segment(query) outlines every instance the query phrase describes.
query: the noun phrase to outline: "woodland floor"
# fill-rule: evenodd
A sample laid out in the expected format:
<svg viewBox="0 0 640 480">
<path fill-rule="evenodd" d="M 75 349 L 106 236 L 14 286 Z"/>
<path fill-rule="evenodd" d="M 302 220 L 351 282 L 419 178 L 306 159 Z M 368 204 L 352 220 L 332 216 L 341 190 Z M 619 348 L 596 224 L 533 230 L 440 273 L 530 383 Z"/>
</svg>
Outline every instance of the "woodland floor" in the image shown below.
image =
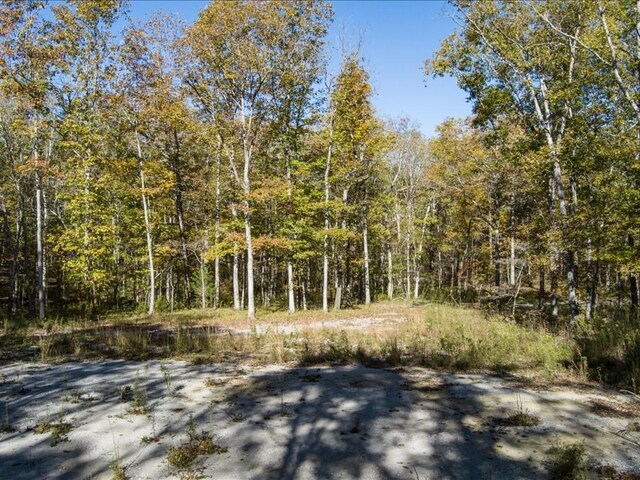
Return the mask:
<svg viewBox="0 0 640 480">
<path fill-rule="evenodd" d="M 355 364 L 307 366 L 297 364 L 263 365 L 227 362 L 197 365 L 183 361 L 154 361 L 107 360 L 51 364 L 16 362 L 0 366 L 0 400 L 2 423 L 0 438 L 0 479 L 115 479 L 113 465 L 122 466 L 128 479 L 198 478 L 237 479 L 521 479 L 548 478 L 553 459 L 551 448 L 575 444 L 584 446 L 590 477 L 600 478 L 596 471 L 610 473 L 609 478 L 632 478 L 633 471 L 640 475 L 640 404 L 631 396 L 588 383 L 545 383 L 481 374 L 450 374 L 417 367 L 374 369 Z M 377 317 L 347 317 L 339 324 L 343 328 L 362 328 L 401 321 L 393 312 Z M 168 461 L 179 457 L 177 448 L 208 440 L 207 454 L 192 455 L 176 467 Z M 538 425 L 518 426 L 522 418 Z M 190 417 L 192 441 L 188 439 Z M 304 328 L 314 328 L 313 320 Z"/>
</svg>

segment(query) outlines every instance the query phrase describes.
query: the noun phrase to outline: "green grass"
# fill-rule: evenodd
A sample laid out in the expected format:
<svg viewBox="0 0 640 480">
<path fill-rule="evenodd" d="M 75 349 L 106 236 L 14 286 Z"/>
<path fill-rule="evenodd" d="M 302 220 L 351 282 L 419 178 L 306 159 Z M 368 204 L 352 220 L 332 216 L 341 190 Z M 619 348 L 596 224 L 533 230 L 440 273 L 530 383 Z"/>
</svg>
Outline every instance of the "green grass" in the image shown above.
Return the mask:
<svg viewBox="0 0 640 480">
<path fill-rule="evenodd" d="M 3 334 L 0 341 L 17 354 L 40 341 L 39 360 L 62 361 L 75 358 L 90 359 L 120 358 L 137 360 L 175 358 L 191 360 L 195 362 L 245 361 L 257 364 L 296 363 L 358 362 L 371 366 L 417 365 L 454 371 L 534 372 L 549 377 L 564 375 L 576 356 L 575 342 L 564 336 L 553 334 L 542 327 L 524 326 L 502 317 L 487 315 L 476 309 L 444 305 L 407 306 L 399 303 L 381 302 L 371 306 L 325 314 L 319 311 L 298 312 L 291 314 L 284 312 L 259 312 L 258 322 L 265 333 L 258 333 L 242 312 L 227 310 L 191 310 L 153 316 L 106 317 L 96 324 L 70 324 L 53 326 L 46 332 L 32 329 Z M 321 322 L 356 322 L 368 318 L 379 319 L 364 328 L 318 328 Z M 299 331 L 287 334 L 278 332 L 269 326 L 297 324 Z M 244 334 L 230 333 L 229 329 L 243 329 Z M 406 318 L 405 322 L 394 322 L 399 318 Z M 169 385 L 170 377 L 164 380 Z"/>
<path fill-rule="evenodd" d="M 602 309 L 601 313 L 595 318 L 589 321 L 582 321 L 579 325 L 576 333 L 576 337 L 580 352 L 584 359 L 589 376 L 595 380 L 610 384 L 624 387 L 635 392 L 640 390 L 640 333 L 638 315 L 613 310 L 609 311 Z"/>
<path fill-rule="evenodd" d="M 549 478 L 552 480 L 585 480 L 587 477 L 587 471 L 585 447 L 580 444 L 566 445 L 560 444 L 550 448 L 551 459 L 549 463 Z"/>
<path fill-rule="evenodd" d="M 60 443 L 69 441 L 68 437 L 68 433 L 72 430 L 73 426 L 69 423 L 62 420 L 61 418 L 56 421 L 44 420 L 35 425 L 33 433 L 40 434 L 51 433 L 51 440 L 50 444 L 52 447 L 57 445 Z"/>
</svg>

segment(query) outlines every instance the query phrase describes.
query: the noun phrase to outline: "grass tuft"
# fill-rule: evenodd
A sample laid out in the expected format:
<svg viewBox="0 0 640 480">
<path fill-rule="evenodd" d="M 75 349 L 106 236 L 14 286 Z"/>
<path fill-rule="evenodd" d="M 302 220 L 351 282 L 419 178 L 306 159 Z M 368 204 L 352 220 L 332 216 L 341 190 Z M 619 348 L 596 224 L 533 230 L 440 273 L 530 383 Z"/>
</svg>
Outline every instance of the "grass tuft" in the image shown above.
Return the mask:
<svg viewBox="0 0 640 480">
<path fill-rule="evenodd" d="M 53 447 L 60 443 L 69 441 L 68 434 L 73 429 L 73 425 L 60 419 L 54 422 L 45 419 L 34 426 L 34 433 L 39 434 L 51 433 L 51 441 L 50 445 Z"/>
<path fill-rule="evenodd" d="M 587 480 L 587 470 L 585 449 L 584 445 L 578 444 L 567 445 L 563 444 L 558 444 L 550 449 L 551 459 L 549 466 L 549 478 L 552 480 Z"/>
<path fill-rule="evenodd" d="M 187 441 L 181 445 L 172 447 L 169 451 L 167 457 L 168 463 L 179 470 L 188 470 L 199 455 L 222 454 L 228 452 L 228 448 L 214 443 L 212 436 L 206 431 L 197 432 L 195 422 L 192 415 L 190 417 L 187 430 Z"/>
<path fill-rule="evenodd" d="M 499 418 L 495 419 L 495 424 L 500 426 L 513 427 L 531 427 L 536 426 L 540 424 L 540 419 L 526 412 L 519 412 L 517 413 L 505 418 Z"/>
</svg>

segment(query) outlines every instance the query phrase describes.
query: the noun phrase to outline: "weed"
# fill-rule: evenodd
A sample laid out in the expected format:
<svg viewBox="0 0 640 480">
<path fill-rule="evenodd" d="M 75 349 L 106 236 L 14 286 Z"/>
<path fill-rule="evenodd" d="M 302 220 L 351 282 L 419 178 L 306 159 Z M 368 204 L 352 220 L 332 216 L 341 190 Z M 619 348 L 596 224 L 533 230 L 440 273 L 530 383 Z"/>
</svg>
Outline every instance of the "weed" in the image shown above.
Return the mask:
<svg viewBox="0 0 640 480">
<path fill-rule="evenodd" d="M 113 474 L 113 480 L 130 480 L 126 472 L 126 467 L 122 463 L 118 447 L 112 427 L 110 418 L 108 419 L 110 427 L 113 445 L 114 450 L 113 459 L 110 466 Z"/>
<path fill-rule="evenodd" d="M 146 389 L 140 386 L 140 381 L 139 374 L 137 371 L 133 389 L 132 396 L 131 406 L 128 411 L 133 414 L 139 415 L 143 415 L 149 412 L 147 401 Z"/>
<path fill-rule="evenodd" d="M 8 402 L 4 402 L 4 412 L 2 425 L 0 428 L 0 432 L 5 433 L 10 433 L 15 431 L 15 429 L 11 424 L 9 420 L 8 406 Z"/>
<path fill-rule="evenodd" d="M 229 448 L 215 444 L 209 432 L 204 431 L 197 433 L 195 420 L 191 414 L 187 426 L 187 442 L 181 445 L 172 447 L 168 453 L 167 459 L 169 464 L 181 470 L 187 470 L 199 455 L 220 454 L 227 452 Z"/>
<path fill-rule="evenodd" d="M 241 412 L 235 411 L 237 412 L 230 412 L 232 413 L 227 412 L 227 414 L 234 423 L 238 423 L 242 422 L 246 419 L 245 415 Z"/>
<path fill-rule="evenodd" d="M 181 472 L 181 473 L 179 477 L 180 480 L 200 480 L 204 478 L 200 472 L 193 470 L 188 470 Z"/>
<path fill-rule="evenodd" d="M 141 439 L 141 444 L 159 443 L 161 437 L 157 434 L 155 424 L 155 417 L 152 413 L 151 417 L 152 427 L 152 431 L 150 436 L 143 436 Z"/>
<path fill-rule="evenodd" d="M 637 422 L 632 422 L 628 424 L 627 429 L 629 431 L 636 432 L 640 432 L 640 422 L 635 421 Z"/>
<path fill-rule="evenodd" d="M 123 467 L 119 459 L 117 459 L 112 462 L 111 466 L 111 470 L 113 474 L 113 480 L 129 480 L 128 474 L 127 476 L 126 472 L 125 467 Z"/>
<path fill-rule="evenodd" d="M 640 480 L 640 474 L 633 472 L 619 472 L 616 467 L 606 464 L 601 464 L 596 466 L 595 466 L 594 470 L 601 478 L 609 480 Z"/>
<path fill-rule="evenodd" d="M 40 336 L 38 343 L 40 354 L 40 359 L 44 364 L 49 358 L 53 345 L 55 341 L 55 333 L 47 333 Z"/>
<path fill-rule="evenodd" d="M 205 386 L 211 388 L 211 387 L 223 385 L 225 383 L 224 380 L 213 378 L 206 378 L 203 382 Z"/>
<path fill-rule="evenodd" d="M 70 403 L 75 404 L 81 403 L 80 402 L 81 391 L 71 391 L 63 396 L 63 400 Z"/>
<path fill-rule="evenodd" d="M 198 456 L 198 450 L 190 443 L 173 447 L 169 450 L 167 458 L 169 464 L 181 470 L 188 469 Z"/>
<path fill-rule="evenodd" d="M 50 444 L 52 447 L 57 445 L 60 443 L 69 441 L 68 434 L 73 427 L 70 423 L 63 421 L 61 416 L 57 421 L 44 420 L 35 425 L 34 429 L 34 433 L 39 434 L 44 434 L 49 432 L 51 435 L 51 440 Z"/>
<path fill-rule="evenodd" d="M 557 444 L 548 451 L 552 457 L 548 467 L 550 480 L 585 480 L 587 477 L 587 472 L 585 448 L 583 444 L 571 444 L 573 445 Z"/>
<path fill-rule="evenodd" d="M 131 386 L 127 385 L 122 387 L 119 390 L 119 397 L 121 401 L 131 401 L 133 398 L 133 390 Z"/>
<path fill-rule="evenodd" d="M 141 439 L 141 443 L 144 444 L 159 443 L 160 439 L 160 437 L 156 435 L 152 435 L 150 436 L 143 436 Z"/>
<path fill-rule="evenodd" d="M 74 355 L 76 359 L 81 361 L 84 360 L 85 354 L 84 342 L 83 342 L 82 338 L 76 337 L 72 337 L 73 344 L 74 350 Z"/>
<path fill-rule="evenodd" d="M 518 395 L 516 403 L 516 413 L 505 418 L 501 418 L 495 419 L 495 425 L 513 427 L 532 427 L 540 424 L 540 419 L 534 415 L 530 414 L 528 410 L 524 408 L 523 402 L 520 396 Z"/>
<path fill-rule="evenodd" d="M 394 366 L 401 365 L 402 361 L 402 351 L 399 346 L 398 339 L 395 335 L 382 346 L 385 351 L 385 356 L 389 365 Z"/>
<path fill-rule="evenodd" d="M 165 363 L 162 363 L 160 367 L 161 372 L 162 372 L 165 385 L 167 389 L 169 395 L 171 395 L 171 375 L 169 369 Z"/>
<path fill-rule="evenodd" d="M 159 315 L 150 320 L 134 316 L 123 318 L 110 317 L 95 325 L 77 325 L 70 330 L 51 330 L 44 335 L 13 333 L 1 336 L 0 342 L 12 344 L 23 338 L 27 345 L 35 342 L 43 359 L 56 355 L 63 359 L 76 357 L 80 348 L 85 359 L 106 358 L 144 359 L 149 358 L 178 358 L 201 362 L 216 362 L 240 356 L 256 363 L 297 362 L 308 364 L 328 362 L 358 362 L 372 366 L 396 365 L 434 367 L 448 367 L 453 370 L 528 370 L 549 378 L 571 372 L 573 358 L 578 358 L 574 341 L 560 335 L 552 335 L 541 326 L 525 326 L 471 309 L 441 305 L 406 307 L 390 302 L 383 302 L 351 311 L 331 312 L 328 317 L 336 327 L 317 329 L 305 327 L 310 322 L 316 322 L 318 317 L 311 311 L 297 313 L 293 316 L 280 312 L 261 312 L 261 321 L 267 326 L 286 322 L 295 324 L 296 328 L 292 333 L 283 333 L 271 328 L 250 330 L 239 312 L 219 309 L 215 312 L 192 310 Z M 391 327 L 383 323 L 364 329 L 340 329 L 340 321 L 359 316 L 384 316 L 389 311 L 404 319 Z M 173 393 L 174 386 L 167 365 L 161 367 L 166 388 Z M 227 327 L 247 329 L 247 334 L 230 334 Z M 210 313 L 223 327 L 205 324 Z"/>
<path fill-rule="evenodd" d="M 539 418 L 525 412 L 519 412 L 508 417 L 495 419 L 495 423 L 500 426 L 521 427 L 529 427 L 536 426 L 540 424 Z"/>
</svg>

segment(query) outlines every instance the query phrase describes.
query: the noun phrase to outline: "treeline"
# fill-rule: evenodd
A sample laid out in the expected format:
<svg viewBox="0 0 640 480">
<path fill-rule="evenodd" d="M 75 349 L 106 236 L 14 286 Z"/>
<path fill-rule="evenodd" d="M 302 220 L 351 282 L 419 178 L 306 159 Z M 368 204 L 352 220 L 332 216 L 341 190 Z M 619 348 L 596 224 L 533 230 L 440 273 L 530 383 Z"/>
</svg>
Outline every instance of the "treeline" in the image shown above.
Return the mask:
<svg viewBox="0 0 640 480">
<path fill-rule="evenodd" d="M 427 74 L 454 74 L 475 104 L 472 119 L 442 123 L 435 139 L 426 140 L 408 120 L 382 121 L 372 108 L 370 79 L 357 52 L 344 52 L 341 70 L 334 78 L 325 72 L 324 43 L 333 12 L 327 3 L 299 0 L 283 2 L 215 1 L 207 6 L 191 26 L 163 13 L 142 24 L 129 22 L 120 34 L 112 33 L 126 15 L 126 4 L 119 0 L 55 2 L 16 0 L 0 5 L 0 292 L 7 317 L 80 315 L 88 317 L 111 310 L 229 307 L 246 310 L 253 319 L 257 307 L 289 309 L 342 308 L 383 298 L 417 299 L 438 293 L 452 299 L 506 298 L 512 306 L 523 296 L 550 315 L 594 315 L 600 294 L 617 308 L 637 307 L 638 170 L 640 166 L 640 55 L 635 2 L 456 2 L 461 27 L 427 63 Z"/>
</svg>

